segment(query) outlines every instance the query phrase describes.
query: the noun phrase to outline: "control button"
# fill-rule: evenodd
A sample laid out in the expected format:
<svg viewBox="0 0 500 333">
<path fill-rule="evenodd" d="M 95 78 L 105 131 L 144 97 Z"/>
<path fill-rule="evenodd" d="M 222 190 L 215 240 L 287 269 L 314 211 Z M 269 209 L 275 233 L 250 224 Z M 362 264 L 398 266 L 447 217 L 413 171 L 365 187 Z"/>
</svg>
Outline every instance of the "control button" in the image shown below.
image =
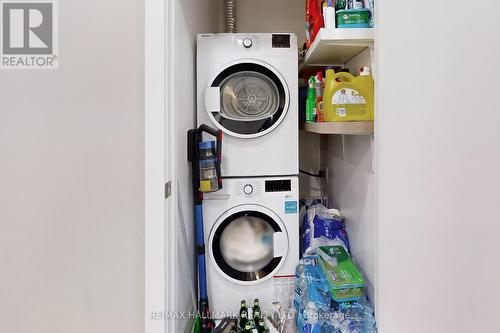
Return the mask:
<svg viewBox="0 0 500 333">
<path fill-rule="evenodd" d="M 250 48 L 252 45 L 252 40 L 249 38 L 244 38 L 243 41 L 243 46 L 246 48 Z"/>
<path fill-rule="evenodd" d="M 248 195 L 252 193 L 253 191 L 253 186 L 249 184 L 248 184 L 246 185 L 245 185 L 243 189 L 244 193 Z"/>
</svg>

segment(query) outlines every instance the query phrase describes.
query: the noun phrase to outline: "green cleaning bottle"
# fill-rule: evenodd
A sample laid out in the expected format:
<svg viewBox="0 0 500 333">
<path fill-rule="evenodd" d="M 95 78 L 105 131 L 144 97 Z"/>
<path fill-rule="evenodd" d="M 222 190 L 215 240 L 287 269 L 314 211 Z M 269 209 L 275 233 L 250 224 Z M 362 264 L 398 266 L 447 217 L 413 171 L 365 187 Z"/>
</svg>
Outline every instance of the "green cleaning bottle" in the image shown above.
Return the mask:
<svg viewBox="0 0 500 333">
<path fill-rule="evenodd" d="M 308 90 L 306 102 L 306 122 L 311 123 L 316 121 L 315 115 L 316 111 L 316 97 L 315 80 L 315 76 L 311 76 L 309 79 L 308 84 Z"/>
</svg>

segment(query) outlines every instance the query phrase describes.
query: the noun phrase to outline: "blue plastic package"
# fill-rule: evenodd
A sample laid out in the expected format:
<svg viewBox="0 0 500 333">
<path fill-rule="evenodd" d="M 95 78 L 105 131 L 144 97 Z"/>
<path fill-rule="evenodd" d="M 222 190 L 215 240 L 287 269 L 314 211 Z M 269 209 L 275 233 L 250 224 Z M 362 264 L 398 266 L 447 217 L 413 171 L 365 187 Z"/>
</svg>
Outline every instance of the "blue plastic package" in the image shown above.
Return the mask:
<svg viewBox="0 0 500 333">
<path fill-rule="evenodd" d="M 339 211 L 334 209 L 328 209 L 322 205 L 318 204 L 309 208 L 304 216 L 301 230 L 302 232 L 302 240 L 301 253 L 313 253 L 316 248 L 323 246 L 342 245 L 348 252 L 350 251 L 349 242 L 345 226 L 344 220 Z"/>
<path fill-rule="evenodd" d="M 314 238 L 318 238 L 323 237 L 332 240 L 338 237 L 344 242 L 348 251 L 349 249 L 349 244 L 344 222 L 343 218 L 337 216 L 327 217 L 319 215 L 315 215 L 313 220 L 314 226 Z"/>
</svg>

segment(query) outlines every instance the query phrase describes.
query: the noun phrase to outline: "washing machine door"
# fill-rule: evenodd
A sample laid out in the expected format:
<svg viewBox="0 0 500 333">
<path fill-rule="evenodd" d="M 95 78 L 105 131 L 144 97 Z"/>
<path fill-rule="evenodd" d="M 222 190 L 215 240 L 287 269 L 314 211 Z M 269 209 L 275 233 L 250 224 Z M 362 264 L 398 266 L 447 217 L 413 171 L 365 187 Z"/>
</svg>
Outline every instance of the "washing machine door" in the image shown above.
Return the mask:
<svg viewBox="0 0 500 333">
<path fill-rule="evenodd" d="M 205 105 L 209 116 L 214 124 L 226 133 L 233 136 L 243 138 L 252 138 L 267 134 L 279 125 L 286 115 L 289 104 L 289 91 L 284 79 L 279 72 L 266 63 L 255 60 L 242 60 L 237 63 L 233 63 L 223 68 L 215 77 L 211 79 L 208 87 L 205 92 Z"/>
<path fill-rule="evenodd" d="M 227 279 L 239 284 L 258 284 L 270 278 L 280 269 L 286 258 L 288 250 L 288 238 L 285 226 L 279 217 L 272 211 L 262 206 L 256 205 L 242 205 L 234 208 L 222 215 L 211 229 L 209 243 L 210 255 L 212 262 L 220 273 Z"/>
</svg>

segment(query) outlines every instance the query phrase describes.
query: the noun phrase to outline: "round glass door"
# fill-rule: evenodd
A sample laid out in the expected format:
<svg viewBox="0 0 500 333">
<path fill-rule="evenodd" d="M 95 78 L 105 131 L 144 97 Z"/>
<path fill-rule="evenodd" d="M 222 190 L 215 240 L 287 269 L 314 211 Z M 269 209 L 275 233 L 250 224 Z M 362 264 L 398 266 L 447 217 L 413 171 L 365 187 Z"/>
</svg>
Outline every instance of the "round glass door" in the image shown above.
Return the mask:
<svg viewBox="0 0 500 333">
<path fill-rule="evenodd" d="M 253 121 L 272 117 L 278 110 L 279 95 L 278 90 L 274 82 L 264 75 L 256 72 L 247 71 L 232 74 L 220 84 L 222 94 L 221 99 L 221 105 L 222 107 L 221 116 L 229 119 L 241 121 Z"/>
<path fill-rule="evenodd" d="M 239 282 L 252 283 L 270 277 L 272 273 L 278 269 L 284 259 L 282 255 L 275 255 L 280 252 L 274 247 L 277 246 L 275 241 L 276 233 L 283 234 L 283 231 L 279 224 L 270 216 L 262 212 L 251 210 L 246 210 L 232 214 L 227 217 L 217 226 L 212 235 L 211 248 L 213 259 L 222 273 Z"/>
<path fill-rule="evenodd" d="M 239 63 L 226 68 L 212 81 L 211 88 L 219 89 L 220 101 L 220 110 L 209 112 L 209 116 L 221 129 L 230 134 L 242 137 L 253 137 L 263 135 L 275 128 L 282 120 L 286 113 L 288 105 L 288 91 L 283 80 L 273 70 L 260 64 L 254 63 Z"/>
</svg>

